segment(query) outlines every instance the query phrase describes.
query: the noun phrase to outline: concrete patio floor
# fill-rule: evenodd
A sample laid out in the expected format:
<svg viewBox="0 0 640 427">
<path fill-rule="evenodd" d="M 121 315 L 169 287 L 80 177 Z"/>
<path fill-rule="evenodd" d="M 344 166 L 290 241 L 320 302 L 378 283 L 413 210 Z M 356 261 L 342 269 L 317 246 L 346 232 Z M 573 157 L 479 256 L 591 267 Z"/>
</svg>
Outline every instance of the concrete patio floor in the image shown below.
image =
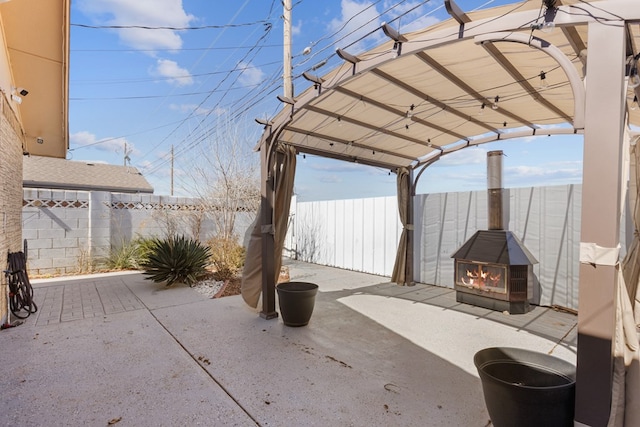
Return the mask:
<svg viewBox="0 0 640 427">
<path fill-rule="evenodd" d="M 146 280 L 140 273 L 100 275 L 33 282 L 40 310 L 19 326 L 0 332 L 0 356 L 3 362 L 0 378 L 0 425 L 95 425 L 142 426 L 204 425 L 217 426 L 490 426 L 479 380 L 472 361 L 474 353 L 484 347 L 511 346 L 545 352 L 575 363 L 577 316 L 538 306 L 526 315 L 510 315 L 456 303 L 453 290 L 425 285 L 404 288 L 388 282 L 388 278 L 286 260 L 292 280 L 316 282 L 320 287 L 313 316 L 307 328 L 284 327 L 281 319 L 263 320 L 237 296 L 212 300 L 185 286 L 164 287 Z"/>
</svg>

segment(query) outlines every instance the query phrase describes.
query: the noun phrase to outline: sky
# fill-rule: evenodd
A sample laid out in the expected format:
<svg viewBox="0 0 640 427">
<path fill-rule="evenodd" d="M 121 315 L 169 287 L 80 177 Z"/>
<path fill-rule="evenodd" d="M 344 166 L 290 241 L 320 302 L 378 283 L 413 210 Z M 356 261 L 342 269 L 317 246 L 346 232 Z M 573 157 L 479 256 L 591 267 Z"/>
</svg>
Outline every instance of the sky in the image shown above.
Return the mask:
<svg viewBox="0 0 640 427">
<path fill-rule="evenodd" d="M 71 3 L 70 107 L 69 111 L 70 147 L 67 159 L 133 166 L 143 173 L 158 195 L 170 195 L 172 170 L 175 196 L 197 196 L 199 183 L 193 172 L 212 148 L 233 144 L 259 169 L 259 155 L 252 150 L 260 137 L 263 128 L 253 119 L 274 117 L 282 106 L 275 96 L 282 94 L 283 26 L 281 0 L 238 0 L 233 2 L 218 0 L 76 0 Z M 389 22 L 401 32 L 416 30 L 449 18 L 441 0 L 424 1 L 404 0 L 292 0 L 292 42 L 294 95 L 309 87 L 300 74 L 327 60 L 317 74 L 327 73 L 341 61 L 334 53 L 336 48 L 347 48 L 354 55 L 387 40 L 379 28 L 383 22 Z M 508 188 L 580 183 L 582 178 L 582 136 L 541 137 L 486 144 L 445 156 L 425 171 L 418 182 L 417 193 L 482 190 L 486 188 L 486 152 L 493 150 L 504 150 L 504 186 Z M 306 155 L 299 157 L 294 191 L 300 201 L 389 196 L 396 195 L 395 175 L 386 170 Z M 508 4 L 510 0 L 458 0 L 457 4 L 465 11 Z M 213 141 L 229 127 L 233 128 L 228 141 Z"/>
</svg>

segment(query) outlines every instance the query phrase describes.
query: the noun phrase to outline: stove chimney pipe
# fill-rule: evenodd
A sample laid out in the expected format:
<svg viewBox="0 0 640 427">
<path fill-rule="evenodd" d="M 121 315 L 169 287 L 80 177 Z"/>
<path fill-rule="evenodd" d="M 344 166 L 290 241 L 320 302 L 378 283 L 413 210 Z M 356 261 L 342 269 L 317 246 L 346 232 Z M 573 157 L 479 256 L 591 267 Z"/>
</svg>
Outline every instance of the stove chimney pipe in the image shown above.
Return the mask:
<svg viewBox="0 0 640 427">
<path fill-rule="evenodd" d="M 502 179 L 502 162 L 503 150 L 495 150 L 487 153 L 487 176 L 488 198 L 488 230 L 503 230 L 503 207 L 502 200 L 503 196 Z"/>
</svg>

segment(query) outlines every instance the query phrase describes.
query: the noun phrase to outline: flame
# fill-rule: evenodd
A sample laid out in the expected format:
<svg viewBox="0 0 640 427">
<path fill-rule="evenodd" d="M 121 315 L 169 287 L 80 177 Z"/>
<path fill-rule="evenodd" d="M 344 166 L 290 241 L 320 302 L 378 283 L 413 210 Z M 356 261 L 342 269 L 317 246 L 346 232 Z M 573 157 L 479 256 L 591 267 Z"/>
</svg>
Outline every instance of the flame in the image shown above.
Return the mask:
<svg viewBox="0 0 640 427">
<path fill-rule="evenodd" d="M 464 276 L 460 278 L 463 284 L 467 286 L 482 288 L 487 286 L 492 287 L 498 287 L 502 284 L 500 283 L 501 277 L 501 273 L 492 273 L 489 271 L 484 271 L 482 265 L 478 265 L 476 270 L 466 270 L 466 279 Z"/>
</svg>

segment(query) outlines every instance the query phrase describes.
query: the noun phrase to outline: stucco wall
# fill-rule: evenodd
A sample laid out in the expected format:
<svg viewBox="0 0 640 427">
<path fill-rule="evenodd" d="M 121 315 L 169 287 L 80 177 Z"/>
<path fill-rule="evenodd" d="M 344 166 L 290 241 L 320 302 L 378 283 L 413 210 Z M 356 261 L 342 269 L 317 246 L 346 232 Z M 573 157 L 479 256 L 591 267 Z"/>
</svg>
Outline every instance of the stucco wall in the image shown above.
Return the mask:
<svg viewBox="0 0 640 427">
<path fill-rule="evenodd" d="M 5 96 L 1 93 L 0 98 L 0 186 L 2 197 L 0 197 L 0 223 L 2 227 L 2 233 L 0 233 L 0 261 L 5 269 L 7 253 L 21 250 L 21 219 L 22 197 L 22 130 L 13 112 L 9 107 Z M 7 316 L 7 297 L 6 281 L 3 274 L 1 279 L 0 294 L 0 322 L 5 324 Z"/>
</svg>

